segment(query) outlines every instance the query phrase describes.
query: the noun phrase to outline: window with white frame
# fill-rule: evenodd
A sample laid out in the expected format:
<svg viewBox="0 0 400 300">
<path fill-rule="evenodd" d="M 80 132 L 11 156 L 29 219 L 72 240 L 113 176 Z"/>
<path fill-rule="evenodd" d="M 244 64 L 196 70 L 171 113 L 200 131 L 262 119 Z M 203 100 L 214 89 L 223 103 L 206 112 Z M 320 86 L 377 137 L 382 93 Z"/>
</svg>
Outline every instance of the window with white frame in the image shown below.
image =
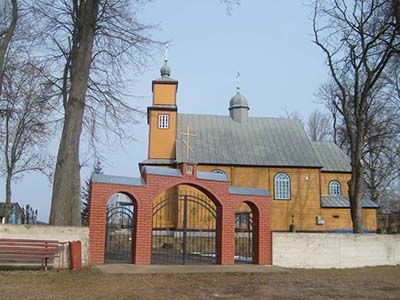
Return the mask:
<svg viewBox="0 0 400 300">
<path fill-rule="evenodd" d="M 330 180 L 329 187 L 329 195 L 333 196 L 337 196 L 341 195 L 341 186 L 339 182 L 335 180 L 331 181 Z"/>
<path fill-rule="evenodd" d="M 212 172 L 212 173 L 217 174 L 221 174 L 226 175 L 226 174 L 223 170 L 219 169 L 214 169 Z"/>
<path fill-rule="evenodd" d="M 287 174 L 283 173 L 277 173 L 274 179 L 274 195 L 275 199 L 280 200 L 290 200 L 291 196 L 290 187 L 290 178 Z"/>
<path fill-rule="evenodd" d="M 167 114 L 160 114 L 158 117 L 158 128 L 163 129 L 168 129 L 169 127 L 169 115 Z"/>
</svg>

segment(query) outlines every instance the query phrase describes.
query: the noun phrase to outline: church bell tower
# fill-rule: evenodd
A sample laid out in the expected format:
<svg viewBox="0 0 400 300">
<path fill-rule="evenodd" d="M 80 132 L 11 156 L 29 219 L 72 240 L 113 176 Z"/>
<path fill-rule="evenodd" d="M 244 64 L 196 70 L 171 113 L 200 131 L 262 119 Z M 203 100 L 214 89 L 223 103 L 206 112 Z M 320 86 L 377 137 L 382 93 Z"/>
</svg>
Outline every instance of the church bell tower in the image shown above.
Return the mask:
<svg viewBox="0 0 400 300">
<path fill-rule="evenodd" d="M 171 70 L 168 64 L 168 48 L 166 48 L 164 64 L 160 70 L 161 78 L 152 81 L 152 87 L 153 97 L 152 106 L 149 106 L 147 110 L 147 114 L 149 129 L 149 136 L 148 159 L 156 159 L 175 160 L 176 156 L 175 146 L 177 126 L 177 113 L 176 96 L 178 85 L 178 81 L 170 78 Z"/>
</svg>

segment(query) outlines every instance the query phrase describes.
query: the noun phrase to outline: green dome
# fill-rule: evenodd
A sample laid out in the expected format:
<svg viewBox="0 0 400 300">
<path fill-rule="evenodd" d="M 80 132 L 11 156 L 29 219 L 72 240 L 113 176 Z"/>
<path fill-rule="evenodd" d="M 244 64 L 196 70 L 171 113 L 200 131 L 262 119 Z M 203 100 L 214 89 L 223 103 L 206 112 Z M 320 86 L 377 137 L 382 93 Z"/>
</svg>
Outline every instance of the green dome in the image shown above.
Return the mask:
<svg viewBox="0 0 400 300">
<path fill-rule="evenodd" d="M 239 91 L 238 91 L 236 95 L 230 100 L 230 109 L 237 108 L 245 108 L 249 109 L 247 98 L 242 95 L 241 95 Z"/>
<path fill-rule="evenodd" d="M 165 64 L 161 67 L 160 72 L 162 77 L 169 77 L 171 73 L 171 70 L 167 63 L 167 61 L 165 61 Z"/>
</svg>

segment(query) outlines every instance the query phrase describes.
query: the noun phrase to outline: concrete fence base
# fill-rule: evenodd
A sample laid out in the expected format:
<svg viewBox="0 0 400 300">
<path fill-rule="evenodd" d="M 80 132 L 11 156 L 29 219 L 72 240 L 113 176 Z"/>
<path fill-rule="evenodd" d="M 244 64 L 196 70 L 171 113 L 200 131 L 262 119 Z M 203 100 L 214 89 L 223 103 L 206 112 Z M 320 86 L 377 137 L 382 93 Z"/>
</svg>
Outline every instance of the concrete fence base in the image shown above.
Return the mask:
<svg viewBox="0 0 400 300">
<path fill-rule="evenodd" d="M 396 265 L 400 264 L 400 235 L 388 235 L 366 234 L 362 235 L 350 234 L 314 233 L 273 233 L 273 265 L 292 268 L 348 268 L 385 265 Z"/>
<path fill-rule="evenodd" d="M 88 227 L 57 226 L 43 225 L 14 225 L 4 224 L 0 226 L 0 238 L 29 239 L 52 240 L 59 240 L 59 258 L 56 258 L 53 265 L 54 268 L 69 268 L 70 264 L 70 252 L 68 243 L 71 241 L 81 241 L 82 249 L 82 266 L 88 265 L 88 257 L 89 231 Z"/>
</svg>

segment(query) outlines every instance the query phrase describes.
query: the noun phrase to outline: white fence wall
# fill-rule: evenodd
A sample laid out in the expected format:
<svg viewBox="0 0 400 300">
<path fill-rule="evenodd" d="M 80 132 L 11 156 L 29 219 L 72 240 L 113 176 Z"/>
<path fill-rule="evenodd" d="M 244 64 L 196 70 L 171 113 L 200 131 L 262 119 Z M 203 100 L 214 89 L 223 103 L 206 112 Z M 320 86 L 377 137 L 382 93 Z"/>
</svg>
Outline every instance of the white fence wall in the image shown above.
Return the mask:
<svg viewBox="0 0 400 300">
<path fill-rule="evenodd" d="M 346 268 L 385 265 L 396 265 L 400 264 L 400 235 L 388 235 L 366 234 L 362 235 L 350 234 L 314 233 L 273 233 L 273 265 L 292 268 Z"/>
<path fill-rule="evenodd" d="M 68 268 L 70 264 L 70 255 L 68 242 L 73 241 L 81 241 L 82 250 L 82 266 L 88 265 L 89 230 L 88 227 L 57 226 L 43 225 L 18 225 L 0 224 L 0 238 L 30 239 L 54 240 L 58 240 L 60 244 L 59 247 L 59 258 L 55 258 L 54 265 L 55 268 Z"/>
</svg>

